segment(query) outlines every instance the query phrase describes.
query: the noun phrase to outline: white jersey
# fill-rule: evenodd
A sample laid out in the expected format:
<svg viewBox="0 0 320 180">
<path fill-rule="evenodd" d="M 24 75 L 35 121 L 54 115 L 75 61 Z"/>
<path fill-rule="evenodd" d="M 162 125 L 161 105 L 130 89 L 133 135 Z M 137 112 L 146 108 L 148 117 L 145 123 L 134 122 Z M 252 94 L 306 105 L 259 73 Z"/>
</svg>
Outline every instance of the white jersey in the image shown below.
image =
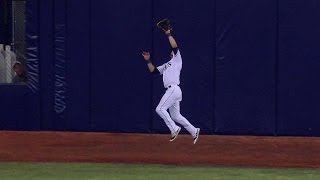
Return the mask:
<svg viewBox="0 0 320 180">
<path fill-rule="evenodd" d="M 157 67 L 158 71 L 163 75 L 163 79 L 164 87 L 167 88 L 171 85 L 179 85 L 180 83 L 180 74 L 182 67 L 182 60 L 181 55 L 179 50 L 178 50 L 171 60 L 166 63 L 162 65 Z"/>
</svg>

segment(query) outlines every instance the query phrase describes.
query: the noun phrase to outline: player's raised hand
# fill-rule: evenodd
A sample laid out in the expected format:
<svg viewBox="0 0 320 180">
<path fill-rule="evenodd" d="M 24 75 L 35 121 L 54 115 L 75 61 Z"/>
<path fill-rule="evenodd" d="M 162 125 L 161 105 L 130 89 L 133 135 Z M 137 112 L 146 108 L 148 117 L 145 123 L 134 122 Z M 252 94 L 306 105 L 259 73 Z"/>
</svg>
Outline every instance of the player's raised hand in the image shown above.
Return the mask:
<svg viewBox="0 0 320 180">
<path fill-rule="evenodd" d="M 163 30 L 167 36 L 168 35 L 171 34 L 171 30 L 170 29 L 168 30 L 163 29 Z"/>
<path fill-rule="evenodd" d="M 165 18 L 167 19 L 164 19 L 160 21 L 157 23 L 157 27 L 162 30 L 167 34 L 170 34 L 170 32 L 172 29 L 169 19 Z"/>
<path fill-rule="evenodd" d="M 144 58 L 144 60 L 149 61 L 150 59 L 150 53 L 148 52 L 143 52 L 142 55 Z"/>
</svg>

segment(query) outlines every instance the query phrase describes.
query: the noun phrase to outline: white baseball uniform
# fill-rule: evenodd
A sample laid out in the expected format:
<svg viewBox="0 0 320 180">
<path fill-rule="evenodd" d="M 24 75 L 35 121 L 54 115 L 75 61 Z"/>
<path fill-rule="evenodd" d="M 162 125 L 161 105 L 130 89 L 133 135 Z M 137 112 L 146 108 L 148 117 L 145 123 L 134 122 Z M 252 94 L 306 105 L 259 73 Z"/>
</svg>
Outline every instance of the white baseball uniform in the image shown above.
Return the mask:
<svg viewBox="0 0 320 180">
<path fill-rule="evenodd" d="M 180 74 L 182 67 L 182 58 L 179 50 L 176 48 L 176 52 L 173 56 L 171 60 L 166 63 L 162 65 L 157 67 L 157 70 L 163 75 L 163 79 L 164 87 L 167 89 L 156 109 L 156 111 L 159 115 L 165 122 L 172 134 L 176 132 L 179 127 L 174 123 L 176 122 L 183 126 L 194 138 L 195 138 L 197 129 L 184 117 L 180 114 L 180 101 L 182 101 L 182 92 L 179 86 L 180 82 Z M 167 111 L 169 108 L 170 116 Z"/>
</svg>

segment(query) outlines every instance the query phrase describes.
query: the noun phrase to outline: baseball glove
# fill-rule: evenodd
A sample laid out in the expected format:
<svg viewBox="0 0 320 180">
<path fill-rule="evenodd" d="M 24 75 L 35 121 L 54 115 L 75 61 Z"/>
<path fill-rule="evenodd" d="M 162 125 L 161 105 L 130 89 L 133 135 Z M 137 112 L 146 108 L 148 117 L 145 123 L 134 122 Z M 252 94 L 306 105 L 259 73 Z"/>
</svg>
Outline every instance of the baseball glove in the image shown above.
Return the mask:
<svg viewBox="0 0 320 180">
<path fill-rule="evenodd" d="M 162 20 L 157 23 L 157 27 L 165 31 L 172 30 L 172 27 L 171 27 L 169 19 L 164 19 Z"/>
</svg>

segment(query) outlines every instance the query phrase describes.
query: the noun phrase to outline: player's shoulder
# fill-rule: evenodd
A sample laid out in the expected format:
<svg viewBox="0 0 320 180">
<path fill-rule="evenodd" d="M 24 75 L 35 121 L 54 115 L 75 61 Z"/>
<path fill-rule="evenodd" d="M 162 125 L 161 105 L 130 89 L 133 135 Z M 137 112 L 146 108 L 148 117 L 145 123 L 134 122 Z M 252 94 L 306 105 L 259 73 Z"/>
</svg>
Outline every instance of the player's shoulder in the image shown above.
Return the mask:
<svg viewBox="0 0 320 180">
<path fill-rule="evenodd" d="M 181 60 L 182 60 L 181 54 L 179 49 L 175 55 L 174 54 L 174 59 Z"/>
<path fill-rule="evenodd" d="M 181 53 L 179 49 L 178 50 L 176 54 L 177 57 L 178 55 L 181 56 Z"/>
</svg>

